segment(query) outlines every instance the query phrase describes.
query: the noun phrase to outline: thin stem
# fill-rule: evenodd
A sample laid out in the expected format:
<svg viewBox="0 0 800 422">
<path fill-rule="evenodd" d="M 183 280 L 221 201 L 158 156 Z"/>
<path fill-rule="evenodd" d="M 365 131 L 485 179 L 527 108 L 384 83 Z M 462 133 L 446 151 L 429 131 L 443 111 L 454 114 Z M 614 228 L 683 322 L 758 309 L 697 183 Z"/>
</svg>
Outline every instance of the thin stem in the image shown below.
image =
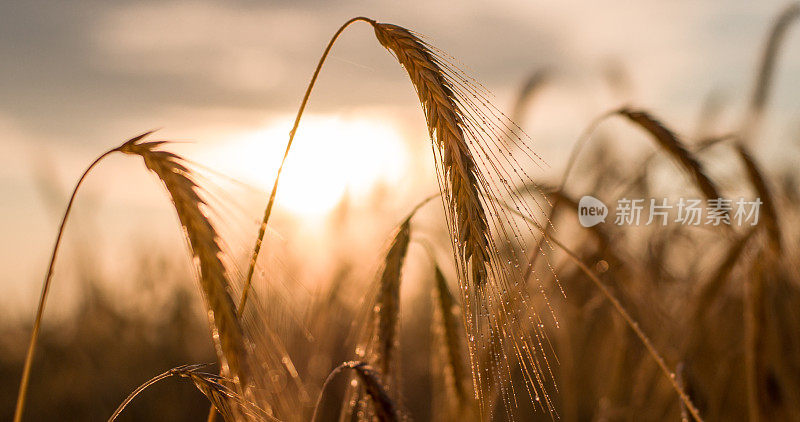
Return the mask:
<svg viewBox="0 0 800 422">
<path fill-rule="evenodd" d="M 567 182 L 579 154 L 583 149 L 597 128 L 603 121 L 609 117 L 619 113 L 620 109 L 613 109 L 602 114 L 594 119 L 583 131 L 574 145 L 571 151 L 558 189 L 563 190 Z"/>
<path fill-rule="evenodd" d="M 376 23 L 374 20 L 360 16 L 351 19 L 344 23 L 335 33 L 332 37 L 319 60 L 300 105 L 292 128 L 290 132 L 289 137 L 283 157 L 278 169 L 259 230 L 250 260 L 248 271 L 237 311 L 237 316 L 241 317 L 248 299 L 256 264 L 262 245 L 275 200 L 281 174 L 293 142 L 295 135 L 313 89 L 323 66 L 334 44 L 338 38 L 348 26 L 358 21 L 363 21 L 372 24 Z M 212 405 L 206 422 L 214 422 L 216 415 L 216 411 Z"/>
<path fill-rule="evenodd" d="M 701 416 L 688 395 L 681 386 L 676 378 L 675 373 L 670 370 L 665 361 L 658 352 L 650 340 L 633 318 L 608 288 L 578 256 L 558 240 L 550 236 L 549 240 L 561 248 L 571 259 L 590 279 L 601 292 L 611 303 L 629 327 L 633 330 L 667 378 L 685 406 L 696 421 L 703 422 Z"/>
<path fill-rule="evenodd" d="M 609 117 L 619 112 L 619 109 L 614 109 L 606 112 L 595 118 L 582 132 L 572 148 L 561 180 L 557 189 L 558 192 L 563 192 L 572 170 L 577 160 L 579 154 L 583 149 L 592 135 L 603 121 Z M 547 222 L 550 224 L 545 224 L 543 228 L 543 236 L 538 243 L 536 248 L 533 250 L 531 258 L 529 262 L 528 273 L 525 274 L 523 280 L 527 281 L 537 260 L 546 239 L 550 232 L 551 226 L 561 201 L 557 198 L 552 202 L 550 211 L 547 217 Z"/>
<path fill-rule="evenodd" d="M 319 412 L 322 405 L 325 393 L 328 389 L 328 387 L 335 377 L 345 369 L 347 368 L 351 368 L 353 364 L 352 362 L 346 362 L 341 364 L 329 373 L 325 380 L 323 384 L 312 415 L 311 422 L 316 422 L 319 417 Z"/>
<path fill-rule="evenodd" d="M 149 387 L 157 382 L 175 375 L 174 368 L 167 371 L 152 378 L 143 384 L 138 387 L 131 393 L 127 397 L 118 407 L 108 420 L 108 422 L 113 422 L 122 412 L 131 401 L 143 391 Z"/>
<path fill-rule="evenodd" d="M 177 375 L 184 375 L 187 373 L 209 365 L 210 364 L 189 364 L 183 365 L 168 370 L 150 379 L 135 389 L 118 407 L 108 420 L 108 422 L 113 422 L 121 413 L 133 399 L 150 386 L 164 379 Z"/>
<path fill-rule="evenodd" d="M 90 171 L 104 158 L 112 153 L 117 151 L 120 148 L 115 148 L 104 153 L 93 161 L 80 177 L 72 193 L 60 225 L 39 300 L 38 307 L 22 373 L 14 417 L 14 422 L 21 422 L 24 410 L 33 359 L 41 326 L 42 319 L 47 297 L 51 283 L 55 264 L 65 226 L 79 188 Z"/>
<path fill-rule="evenodd" d="M 703 421 L 697 408 L 695 407 L 690 398 L 678 382 L 675 375 L 669 368 L 648 337 L 639 326 L 638 324 L 619 301 L 608 288 L 580 258 L 575 253 L 554 237 L 551 235 L 547 235 L 549 241 L 556 245 L 565 252 L 568 256 L 590 279 L 612 305 L 621 316 L 628 326 L 633 330 L 669 381 L 681 400 L 695 420 L 699 422 Z M 510 206 L 503 201 L 496 200 L 501 206 L 516 214 L 540 228 L 544 232 L 540 224 L 530 217 Z"/>
<path fill-rule="evenodd" d="M 331 39 L 319 60 L 316 68 L 308 85 L 291 130 L 283 158 L 277 172 L 273 186 L 259 231 L 250 261 L 247 277 L 243 289 L 238 311 L 239 316 L 241 316 L 248 298 L 249 293 L 257 259 L 260 252 L 263 240 L 274 203 L 280 178 L 281 173 L 287 158 L 302 116 L 307 105 L 312 90 L 317 80 L 322 67 L 335 42 L 344 30 L 354 22 L 361 21 L 374 24 L 374 20 L 364 17 L 355 17 L 344 23 L 336 32 Z"/>
</svg>

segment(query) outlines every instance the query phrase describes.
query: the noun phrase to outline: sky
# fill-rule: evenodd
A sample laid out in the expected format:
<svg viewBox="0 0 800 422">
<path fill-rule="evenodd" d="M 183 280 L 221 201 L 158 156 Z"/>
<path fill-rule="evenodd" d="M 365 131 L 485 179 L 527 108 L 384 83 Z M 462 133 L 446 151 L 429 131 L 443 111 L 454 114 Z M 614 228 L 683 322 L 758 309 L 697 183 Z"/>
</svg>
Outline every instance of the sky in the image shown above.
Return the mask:
<svg viewBox="0 0 800 422">
<path fill-rule="evenodd" d="M 495 105 L 508 111 L 518 88 L 532 71 L 547 67 L 557 76 L 522 122 L 545 161 L 558 170 L 577 135 L 592 118 L 625 100 L 654 112 L 689 134 L 704 100 L 714 91 L 727 103 L 725 119 L 737 120 L 750 93 L 758 58 L 772 18 L 787 4 L 780 1 L 611 1 L 577 2 L 489 1 L 484 2 L 264 1 L 48 1 L 0 2 L 0 178 L 0 264 L 4 269 L 0 284 L 8 286 L 11 300 L 34 302 L 67 194 L 85 166 L 102 152 L 143 131 L 159 128 L 158 137 L 191 142 L 186 153 L 200 161 L 215 164 L 265 191 L 283 148 L 290 122 L 318 58 L 332 33 L 348 18 L 361 15 L 407 27 L 423 34 L 496 95 Z M 332 184 L 318 188 L 332 194 L 331 206 L 343 193 L 369 189 L 360 178 L 399 187 L 427 166 L 424 123 L 413 91 L 402 70 L 363 24 L 350 27 L 337 43 L 309 104 L 306 136 L 301 128 L 298 141 L 309 145 L 299 156 L 314 164 L 296 172 L 316 171 L 329 175 Z M 167 210 L 168 203 L 155 212 L 149 204 L 156 195 L 141 186 L 155 186 L 136 165 L 116 158 L 103 165 L 89 182 L 76 210 L 77 227 L 97 234 L 87 242 L 141 244 L 142 216 Z M 766 134 L 776 133 L 799 126 L 800 84 L 790 76 L 800 73 L 799 31 L 790 31 L 779 61 Z M 622 70 L 628 89 L 625 99 L 610 89 L 603 76 L 612 65 Z M 779 142 L 760 151 L 770 159 L 788 159 Z M 303 215 L 303 198 L 287 199 L 287 207 Z M 314 189 L 297 179 L 294 190 Z M 128 222 L 124 229 L 105 221 Z"/>
</svg>

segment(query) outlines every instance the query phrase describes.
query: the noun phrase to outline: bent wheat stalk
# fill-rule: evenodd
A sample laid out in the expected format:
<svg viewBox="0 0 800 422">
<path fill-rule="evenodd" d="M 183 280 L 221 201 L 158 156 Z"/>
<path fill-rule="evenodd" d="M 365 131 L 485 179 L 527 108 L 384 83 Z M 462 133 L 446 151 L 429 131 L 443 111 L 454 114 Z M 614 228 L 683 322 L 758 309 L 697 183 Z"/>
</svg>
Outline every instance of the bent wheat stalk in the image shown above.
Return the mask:
<svg viewBox="0 0 800 422">
<path fill-rule="evenodd" d="M 675 373 L 667 366 L 666 362 L 636 321 L 608 288 L 584 262 L 580 258 L 577 254 L 553 236 L 549 236 L 549 240 L 567 254 L 567 255 L 592 282 L 612 305 L 620 315 L 628 326 L 632 329 L 668 380 L 680 399 L 694 419 L 699 422 L 703 420 L 699 412 L 684 389 L 676 379 Z M 531 218 L 501 202 L 501 204 L 512 212 L 525 219 Z"/>
<path fill-rule="evenodd" d="M 139 386 L 132 392 L 125 399 L 117 408 L 113 414 L 109 417 L 108 422 L 113 422 L 136 397 L 142 392 L 151 386 L 162 380 L 178 374 L 183 371 L 189 371 L 206 365 L 202 364 L 195 364 L 193 365 L 182 365 L 166 371 L 152 378 Z"/>
<path fill-rule="evenodd" d="M 63 217 L 59 227 L 40 296 L 39 302 L 27 351 L 20 382 L 14 417 L 14 422 L 20 422 L 23 416 L 33 359 L 35 352 L 46 302 L 49 291 L 58 254 L 64 230 L 77 194 L 78 190 L 90 172 L 98 163 L 111 154 L 120 150 L 121 146 L 116 148 L 109 150 L 97 157 L 86 169 L 79 179 L 71 194 Z M 124 145 L 131 142 L 135 142 L 150 134 L 150 131 L 126 141 Z"/>
<path fill-rule="evenodd" d="M 134 399 L 146 389 L 162 380 L 175 376 L 190 379 L 199 391 L 204 394 L 214 407 L 220 411 L 226 421 L 235 422 L 239 415 L 246 415 L 248 420 L 265 421 L 278 421 L 268 413 L 229 388 L 222 383 L 223 379 L 218 376 L 197 371 L 209 364 L 191 364 L 176 367 L 166 371 L 152 378 L 136 388 L 117 408 L 107 422 L 114 422 Z"/>
<path fill-rule="evenodd" d="M 737 152 L 745 167 L 749 180 L 762 202 L 763 217 L 760 221 L 765 227 L 769 237 L 771 249 L 776 252 L 780 252 L 782 248 L 781 233 L 781 225 L 778 218 L 777 209 L 773 195 L 764 175 L 760 170 L 755 160 L 743 144 L 736 145 Z"/>
<path fill-rule="evenodd" d="M 356 17 L 349 20 L 338 29 L 331 39 L 319 60 L 302 100 L 292 127 L 283 157 L 278 169 L 259 230 L 249 264 L 248 272 L 245 281 L 238 309 L 239 315 L 241 315 L 244 307 L 246 305 L 257 261 L 274 204 L 281 175 L 301 119 L 309 100 L 310 95 L 317 80 L 323 65 L 335 42 L 346 28 L 357 21 L 374 22 L 370 19 L 363 17 Z"/>
</svg>

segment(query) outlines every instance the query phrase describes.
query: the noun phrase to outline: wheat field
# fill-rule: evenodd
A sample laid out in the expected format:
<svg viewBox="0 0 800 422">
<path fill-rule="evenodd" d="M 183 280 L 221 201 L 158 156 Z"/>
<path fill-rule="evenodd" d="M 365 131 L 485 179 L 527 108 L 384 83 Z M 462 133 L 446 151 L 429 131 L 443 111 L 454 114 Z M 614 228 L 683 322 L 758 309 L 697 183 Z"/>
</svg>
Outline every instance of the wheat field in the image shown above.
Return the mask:
<svg viewBox="0 0 800 422">
<path fill-rule="evenodd" d="M 318 41 L 321 58 L 300 71 L 312 75 L 275 157 L 277 170 L 260 190 L 182 154 L 183 143 L 151 130 L 110 143 L 72 184 L 66 204 L 59 203 L 58 229 L 33 319 L 28 314 L 2 324 L 3 417 L 12 420 L 217 420 L 232 421 L 429 420 L 452 421 L 603 420 L 800 421 L 800 234 L 796 127 L 785 153 L 795 165 L 773 165 L 762 158 L 770 97 L 781 89 L 774 80 L 782 55 L 793 52 L 788 34 L 800 15 L 800 4 L 791 4 L 776 13 L 762 49 L 742 116 L 722 123 L 712 102 L 701 107 L 695 122 L 672 121 L 626 94 L 624 70 L 608 75 L 608 88 L 622 99 L 589 120 L 572 122 L 582 134 L 561 147 L 570 152 L 564 169 L 554 170 L 527 131 L 531 110 L 549 107 L 542 91 L 559 88 L 554 69 L 533 69 L 507 108 L 457 59 L 422 34 L 426 28 L 355 16 Z M 338 47 L 360 37 L 360 46 L 388 56 L 409 93 L 413 93 L 427 164 L 420 175 L 430 189 L 403 193 L 376 190 L 358 204 L 343 195 L 305 240 L 288 237 L 281 202 L 297 196 L 291 172 L 301 155 L 302 135 L 316 91 L 333 82 L 324 77 Z M 91 246 L 67 257 L 78 262 L 77 306 L 56 316 L 46 312 L 61 279 L 56 269 L 65 250 L 77 248 L 64 237 L 77 222 L 73 209 L 98 169 L 129 164 L 160 187 L 159 206 L 169 206 L 172 228 L 132 217 L 140 231 L 169 231 L 173 237 L 170 259 L 145 246 L 126 259 L 140 260 L 124 297 L 98 278 L 100 264 L 92 258 Z M 633 197 L 650 206 L 694 199 L 709 206 L 697 225 L 652 212 L 648 223 L 620 213 Z M 601 220 L 584 225 L 586 201 L 607 206 Z M 734 210 L 738 198 L 757 199 L 758 217 Z M 333 176 L 313 167 L 306 167 L 307 178 L 320 185 Z M 373 247 L 357 250 L 352 233 L 377 239 Z M 138 187 L 118 186 L 115 194 L 124 196 Z M 351 160 L 377 160 L 367 151 Z M 726 210 L 708 210 L 732 198 Z M 246 191 L 251 204 L 235 195 Z M 305 195 L 308 204 L 323 200 Z"/>
</svg>

